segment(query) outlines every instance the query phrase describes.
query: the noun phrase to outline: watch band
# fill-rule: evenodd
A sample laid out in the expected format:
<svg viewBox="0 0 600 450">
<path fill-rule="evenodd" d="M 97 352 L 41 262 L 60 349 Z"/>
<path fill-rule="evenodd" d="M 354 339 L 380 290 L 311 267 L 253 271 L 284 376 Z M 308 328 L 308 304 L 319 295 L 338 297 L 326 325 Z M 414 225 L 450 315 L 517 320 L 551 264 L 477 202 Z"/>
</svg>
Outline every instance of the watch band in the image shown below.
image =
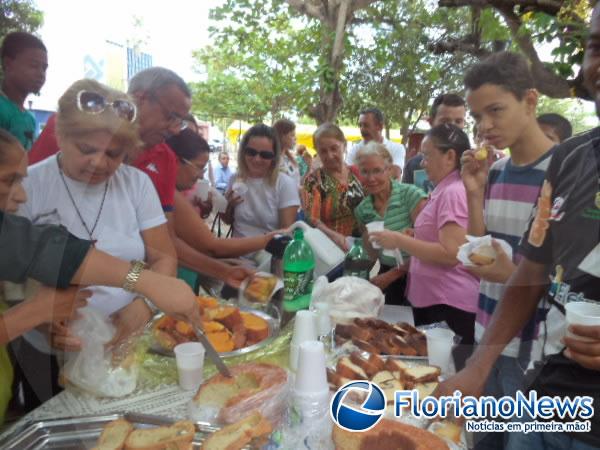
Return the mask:
<svg viewBox="0 0 600 450">
<path fill-rule="evenodd" d="M 122 287 L 125 290 L 129 292 L 135 292 L 135 287 L 140 277 L 142 271 L 145 269 L 146 265 L 144 261 L 137 260 L 133 260 L 130 267 L 129 271 L 126 276 L 124 283 Z"/>
</svg>

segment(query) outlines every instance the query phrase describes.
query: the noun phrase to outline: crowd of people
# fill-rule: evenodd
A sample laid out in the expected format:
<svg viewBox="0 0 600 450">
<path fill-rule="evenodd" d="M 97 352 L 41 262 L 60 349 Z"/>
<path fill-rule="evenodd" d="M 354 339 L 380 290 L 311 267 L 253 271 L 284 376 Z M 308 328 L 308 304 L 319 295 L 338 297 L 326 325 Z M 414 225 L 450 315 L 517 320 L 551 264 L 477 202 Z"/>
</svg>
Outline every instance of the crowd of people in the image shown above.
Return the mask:
<svg viewBox="0 0 600 450">
<path fill-rule="evenodd" d="M 385 118 L 379 108 L 364 108 L 357 119 L 363 140 L 349 146 L 342 130 L 334 123 L 322 123 L 313 134 L 314 156 L 303 146 L 296 147 L 295 124 L 287 119 L 252 126 L 240 139 L 235 173 L 229 167 L 230 154 L 222 152 L 212 178 L 214 188 L 228 199 L 221 219 L 232 227 L 232 238 L 215 237 L 205 221 L 213 205 L 194 196 L 196 184 L 208 175 L 209 147 L 190 114 L 191 93 L 186 83 L 173 71 L 155 66 L 134 75 L 125 94 L 93 80 L 76 80 L 58 100 L 58 108 L 36 140 L 34 120 L 23 105 L 27 96 L 42 89 L 48 64 L 47 49 L 37 37 L 16 31 L 3 40 L 1 54 L 4 77 L 0 97 L 0 247 L 2 251 L 0 279 L 21 283 L 34 278 L 38 285 L 28 282 L 22 302 L 9 308 L 3 301 L 0 344 L 12 343 L 0 353 L 1 378 L 13 381 L 0 387 L 0 412 L 5 411 L 11 389 L 27 411 L 59 392 L 57 355 L 81 348 L 67 326 L 77 308 L 90 305 L 112 319 L 117 329 L 115 341 L 143 327 L 158 308 L 197 321 L 192 290 L 175 278 L 180 267 L 238 286 L 252 272 L 251 257 L 300 218 L 320 230 L 346 252 L 359 237 L 378 272 L 369 279 L 384 292 L 387 304 L 410 305 L 416 326 L 445 322 L 461 340 L 454 353 L 457 374 L 439 385 L 437 394 L 511 396 L 531 388 L 551 396 L 589 395 L 600 403 L 600 327 L 571 327 L 588 342 L 564 336 L 564 305 L 573 299 L 600 302 L 600 146 L 599 127 L 573 137 L 570 121 L 555 113 L 537 116 L 538 93 L 526 58 L 511 52 L 498 52 L 474 64 L 464 75 L 464 96 L 446 92 L 432 100 L 429 124 L 418 154 L 407 160 L 404 146 L 384 138 Z M 508 434 L 490 433 L 474 438 L 478 449 L 588 449 L 600 447 L 600 422 L 594 416 L 591 432 L 575 435 L 551 433 Z M 600 8 L 596 7 L 584 62 L 585 84 L 594 98 L 599 98 L 600 60 Z M 464 266 L 456 257 L 467 236 L 492 235 L 496 257 L 490 265 Z M 540 198 L 552 199 L 548 217 L 539 220 Z M 466 134 L 467 110 L 474 123 L 473 140 Z M 367 231 L 371 222 L 383 222 L 384 231 Z M 489 150 L 482 160 L 476 153 L 481 146 Z M 70 285 L 85 285 L 83 292 Z"/>
</svg>

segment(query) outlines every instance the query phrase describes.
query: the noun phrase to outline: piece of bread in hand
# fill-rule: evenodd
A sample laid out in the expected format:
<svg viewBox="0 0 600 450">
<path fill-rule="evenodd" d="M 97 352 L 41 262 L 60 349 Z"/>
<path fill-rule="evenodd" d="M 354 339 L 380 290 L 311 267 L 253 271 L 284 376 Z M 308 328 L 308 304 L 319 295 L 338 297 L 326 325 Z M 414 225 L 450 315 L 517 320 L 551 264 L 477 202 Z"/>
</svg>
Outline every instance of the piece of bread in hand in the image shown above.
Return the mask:
<svg viewBox="0 0 600 450">
<path fill-rule="evenodd" d="M 112 421 L 105 425 L 97 443 L 93 450 L 119 450 L 123 449 L 126 439 L 133 430 L 133 425 L 125 419 L 118 419 L 113 421 Z"/>
<path fill-rule="evenodd" d="M 488 265 L 494 263 L 496 256 L 496 252 L 494 248 L 490 245 L 481 245 L 473 250 L 468 257 L 470 261 L 474 264 L 479 265 Z"/>
<path fill-rule="evenodd" d="M 211 435 L 207 439 L 202 445 L 202 450 L 241 450 L 253 440 L 269 435 L 272 431 L 272 427 L 269 421 L 264 418 L 259 412 L 255 412 L 245 418 L 237 422 L 224 427 Z"/>
<path fill-rule="evenodd" d="M 190 421 L 180 421 L 168 426 L 143 429 L 137 429 L 131 432 L 125 442 L 125 450 L 184 450 L 191 449 L 196 430 L 194 424 Z"/>
</svg>

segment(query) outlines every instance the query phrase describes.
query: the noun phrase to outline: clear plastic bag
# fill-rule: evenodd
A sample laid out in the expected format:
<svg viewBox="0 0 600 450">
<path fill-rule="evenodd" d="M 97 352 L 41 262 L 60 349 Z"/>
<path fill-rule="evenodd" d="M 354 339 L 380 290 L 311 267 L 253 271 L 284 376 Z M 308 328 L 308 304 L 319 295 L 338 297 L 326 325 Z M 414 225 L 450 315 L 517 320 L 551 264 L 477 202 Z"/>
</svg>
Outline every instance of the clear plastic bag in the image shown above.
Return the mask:
<svg viewBox="0 0 600 450">
<path fill-rule="evenodd" d="M 330 284 L 326 277 L 322 276 L 315 281 L 312 293 L 311 308 L 317 309 L 317 304 L 322 303 L 327 303 L 331 317 L 335 324 L 347 324 L 356 318 L 362 318 L 377 317 L 381 311 L 385 302 L 385 297 L 380 289 L 366 280 L 356 277 L 343 277 L 339 278 Z"/>
<path fill-rule="evenodd" d="M 137 377 L 138 371 L 133 354 L 123 359 L 116 367 L 113 362 L 113 350 L 108 350 L 104 347 L 112 338 L 115 332 L 115 328 L 109 318 L 92 307 L 88 306 L 79 310 L 79 318 L 72 324 L 71 329 L 73 335 L 80 338 L 82 343 L 82 348 L 80 352 L 70 354 L 64 367 L 62 374 L 65 380 L 78 388 L 98 396 L 115 397 L 121 397 L 129 394 L 135 390 L 137 383 Z"/>
</svg>

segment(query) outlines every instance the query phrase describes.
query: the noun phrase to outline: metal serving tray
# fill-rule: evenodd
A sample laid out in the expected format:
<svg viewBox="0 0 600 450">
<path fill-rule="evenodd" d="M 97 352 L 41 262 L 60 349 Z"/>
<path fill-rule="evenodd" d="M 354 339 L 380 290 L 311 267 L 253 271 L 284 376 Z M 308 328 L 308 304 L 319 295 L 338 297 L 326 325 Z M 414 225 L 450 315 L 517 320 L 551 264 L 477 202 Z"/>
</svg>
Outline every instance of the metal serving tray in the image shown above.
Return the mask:
<svg viewBox="0 0 600 450">
<path fill-rule="evenodd" d="M 274 339 L 278 337 L 280 329 L 280 320 L 272 315 L 264 311 L 244 306 L 237 306 L 242 312 L 246 312 L 254 314 L 262 318 L 267 322 L 269 332 L 268 337 L 258 343 L 229 352 L 220 352 L 219 355 L 223 358 L 233 357 L 252 352 L 265 346 L 270 344 Z M 153 338 L 150 350 L 154 353 L 169 357 L 175 357 L 174 352 L 163 347 Z M 162 315 L 156 317 L 161 317 Z"/>
<path fill-rule="evenodd" d="M 150 428 L 172 424 L 176 421 L 162 417 L 133 413 L 116 413 L 107 415 L 93 416 L 86 416 L 60 419 L 42 420 L 34 422 L 27 422 L 20 427 L 7 437 L 0 441 L 0 449 L 13 450 L 28 450 L 49 449 L 76 450 L 93 449 L 105 425 L 114 420 L 121 418 L 125 419 L 132 423 L 135 428 Z M 204 424 L 196 423 L 197 433 L 193 442 L 193 449 L 200 449 L 202 441 L 211 433 L 218 429 Z"/>
</svg>

